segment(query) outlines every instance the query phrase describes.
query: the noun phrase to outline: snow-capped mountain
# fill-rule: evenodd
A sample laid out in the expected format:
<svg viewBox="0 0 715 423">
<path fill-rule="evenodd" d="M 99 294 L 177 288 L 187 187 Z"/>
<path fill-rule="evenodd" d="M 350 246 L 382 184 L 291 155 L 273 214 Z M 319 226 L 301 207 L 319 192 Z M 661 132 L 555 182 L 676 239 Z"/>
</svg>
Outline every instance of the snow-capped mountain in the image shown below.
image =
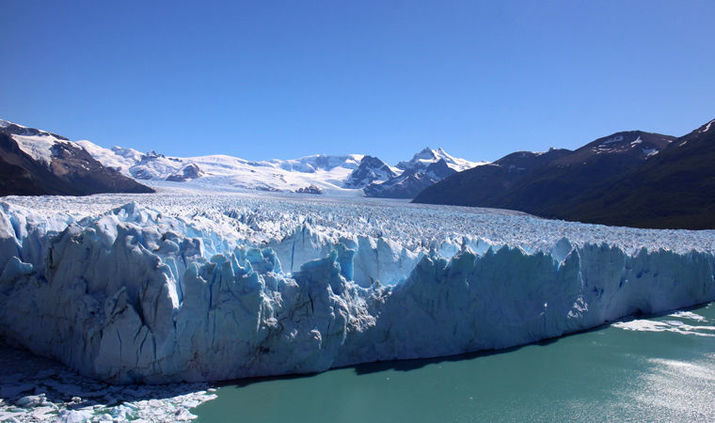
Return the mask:
<svg viewBox="0 0 715 423">
<path fill-rule="evenodd" d="M 351 173 L 345 182 L 345 186 L 349 188 L 363 188 L 374 182 L 384 182 L 396 176 L 402 171 L 399 168 L 394 170 L 391 168 L 381 160 L 372 156 L 364 156 L 361 161 L 359 166 Z"/>
<path fill-rule="evenodd" d="M 413 156 L 411 160 L 398 163 L 396 168 L 403 171 L 384 182 L 377 181 L 370 184 L 364 188 L 365 195 L 373 197 L 406 198 L 413 198 L 421 191 L 430 186 L 455 173 L 482 165 L 487 162 L 473 162 L 463 159 L 452 157 L 441 148 L 437 150 L 426 148 Z"/>
<path fill-rule="evenodd" d="M 310 192 L 328 192 L 336 194 L 360 194 L 359 187 L 346 187 L 344 183 L 353 171 L 358 168 L 363 156 L 358 154 L 339 156 L 315 155 L 297 159 L 285 160 L 250 161 L 236 157 L 225 155 L 214 155 L 190 157 L 172 157 L 152 151 L 147 153 L 140 153 L 136 150 L 118 147 L 108 148 L 101 147 L 88 141 L 78 142 L 97 159 L 106 165 L 115 167 L 126 175 L 150 183 L 158 181 L 184 182 L 191 181 L 197 187 L 203 186 L 262 190 L 267 191 L 306 192 L 310 186 L 318 189 Z"/>
<path fill-rule="evenodd" d="M 197 186 L 221 187 L 316 194 L 321 193 L 336 195 L 361 195 L 400 198 L 409 198 L 425 187 L 451 174 L 481 164 L 450 156 L 442 149 L 435 150 L 427 148 L 418 153 L 409 161 L 401 162 L 395 167 L 391 167 L 376 157 L 353 154 L 339 156 L 315 155 L 289 160 L 250 161 L 226 155 L 216 155 L 189 157 L 171 157 L 155 152 L 141 153 L 134 149 L 115 147 L 108 149 L 87 141 L 78 141 L 82 146 L 99 161 L 118 170 L 128 176 L 145 181 L 168 181 L 179 182 L 190 181 Z"/>
<path fill-rule="evenodd" d="M 145 193 L 153 190 L 103 165 L 95 159 L 80 145 L 60 135 L 0 120 L 0 175 L 0 195 L 40 195 L 44 194 L 79 195 L 107 192 L 122 192 Z"/>
<path fill-rule="evenodd" d="M 427 147 L 422 150 L 413 156 L 412 160 L 400 162 L 396 165 L 397 168 L 405 170 L 413 169 L 420 170 L 425 169 L 429 166 L 440 161 L 444 161 L 447 166 L 457 172 L 463 171 L 485 163 L 486 162 L 474 162 L 464 159 L 453 157 L 441 148 L 433 149 Z"/>
<path fill-rule="evenodd" d="M 123 183 L 115 182 L 116 188 L 99 188 L 75 191 L 68 189 L 41 190 L 27 187 L 28 192 L 78 193 L 119 190 L 141 190 L 139 183 L 133 188 L 125 184 L 132 178 L 154 186 L 160 185 L 164 182 L 188 183 L 187 187 L 200 189 L 223 190 L 240 189 L 318 194 L 409 198 L 428 185 L 438 181 L 453 173 L 480 164 L 451 156 L 442 149 L 435 150 L 427 148 L 414 155 L 412 159 L 391 167 L 378 158 L 359 154 L 335 155 L 315 155 L 289 160 L 279 160 L 251 161 L 227 155 L 212 155 L 189 157 L 172 157 L 153 151 L 143 153 L 135 149 L 120 147 L 105 148 L 87 140 L 71 141 L 64 137 L 44 131 L 28 128 L 5 121 L 0 121 L 0 130 L 11 134 L 18 149 L 34 161 L 48 167 L 59 166 L 59 151 L 73 151 L 73 156 L 89 158 L 108 172 L 125 177 Z M 19 193 L 8 187 L 7 193 Z"/>
</svg>

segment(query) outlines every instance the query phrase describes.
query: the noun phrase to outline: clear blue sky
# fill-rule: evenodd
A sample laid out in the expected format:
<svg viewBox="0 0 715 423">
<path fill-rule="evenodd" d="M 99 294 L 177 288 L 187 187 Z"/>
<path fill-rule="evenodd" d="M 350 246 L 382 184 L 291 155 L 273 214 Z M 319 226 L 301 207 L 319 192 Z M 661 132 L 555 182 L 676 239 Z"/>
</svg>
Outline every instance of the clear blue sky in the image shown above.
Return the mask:
<svg viewBox="0 0 715 423">
<path fill-rule="evenodd" d="M 447 1 L 333 1 L 169 2 L 0 0 L 2 53 L 0 69 L 0 117 L 106 146 L 119 145 L 180 155 L 223 153 L 251 159 L 289 158 L 318 153 L 368 153 L 395 163 L 425 146 L 441 146 L 454 155 L 476 160 L 494 160 L 514 150 L 544 150 L 550 146 L 575 147 L 618 130 L 637 129 L 680 135 L 715 117 L 715 1 Z"/>
</svg>

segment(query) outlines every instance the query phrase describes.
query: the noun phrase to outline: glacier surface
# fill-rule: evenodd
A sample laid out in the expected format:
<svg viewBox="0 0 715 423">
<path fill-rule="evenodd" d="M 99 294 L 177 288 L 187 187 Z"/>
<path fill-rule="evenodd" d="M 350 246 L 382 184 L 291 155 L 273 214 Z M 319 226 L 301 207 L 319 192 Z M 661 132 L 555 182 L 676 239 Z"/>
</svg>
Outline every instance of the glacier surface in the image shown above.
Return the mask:
<svg viewBox="0 0 715 423">
<path fill-rule="evenodd" d="M 379 360 L 433 357 L 514 346 L 590 328 L 633 314 L 653 314 L 715 300 L 715 231 L 642 230 L 546 220 L 508 211 L 417 205 L 390 200 L 307 198 L 298 196 L 168 191 L 150 195 L 99 195 L 87 197 L 4 197 L 0 203 L 0 336 L 39 355 L 56 359 L 83 374 L 114 383 L 150 383 L 214 381 L 254 376 L 317 372 L 334 367 Z"/>
</svg>

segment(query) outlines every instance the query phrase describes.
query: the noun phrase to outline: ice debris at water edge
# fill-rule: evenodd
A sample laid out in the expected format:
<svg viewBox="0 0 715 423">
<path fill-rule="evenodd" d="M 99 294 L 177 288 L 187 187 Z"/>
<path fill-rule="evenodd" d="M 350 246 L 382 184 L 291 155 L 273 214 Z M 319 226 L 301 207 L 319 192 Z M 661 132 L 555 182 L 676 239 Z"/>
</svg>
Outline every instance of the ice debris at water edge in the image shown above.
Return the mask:
<svg viewBox="0 0 715 423">
<path fill-rule="evenodd" d="M 314 372 L 361 362 L 439 356 L 518 345 L 593 327 L 633 314 L 661 312 L 715 300 L 715 232 L 637 230 L 545 220 L 510 212 L 411 205 L 403 202 L 319 199 L 311 201 L 284 196 L 179 194 L 175 193 L 136 196 L 104 195 L 80 198 L 5 198 L 0 204 L 0 336 L 39 355 L 54 358 L 85 375 L 120 383 L 154 383 L 219 380 L 253 376 Z"/>
<path fill-rule="evenodd" d="M 204 402 L 216 399 L 215 389 L 202 384 L 142 385 L 111 385 L 82 377 L 55 362 L 0 344 L 0 422 L 119 422 L 128 421 L 151 422 L 172 422 L 193 420 L 197 417 L 189 411 Z"/>
</svg>

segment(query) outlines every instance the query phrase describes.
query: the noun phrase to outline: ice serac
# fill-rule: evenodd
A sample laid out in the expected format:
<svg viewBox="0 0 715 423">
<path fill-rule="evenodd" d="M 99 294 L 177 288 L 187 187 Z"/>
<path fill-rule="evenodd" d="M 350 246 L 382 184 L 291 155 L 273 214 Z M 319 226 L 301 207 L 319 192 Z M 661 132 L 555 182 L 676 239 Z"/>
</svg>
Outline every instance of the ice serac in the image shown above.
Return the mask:
<svg viewBox="0 0 715 423">
<path fill-rule="evenodd" d="M 616 244 L 577 244 L 566 238 L 534 250 L 465 237 L 440 244 L 394 240 L 364 232 L 338 237 L 327 236 L 306 220 L 287 235 L 261 241 L 242 235 L 254 222 L 244 213 L 228 210 L 223 215 L 237 224 L 233 236 L 205 229 L 191 221 L 132 203 L 87 218 L 49 217 L 15 204 L 0 203 L 0 336 L 38 354 L 57 359 L 83 374 L 118 383 L 137 382 L 209 381 L 254 376 L 313 372 L 368 361 L 439 356 L 518 345 L 594 327 L 630 314 L 660 312 L 715 300 L 714 259 L 712 250 L 670 251 L 659 249 L 625 251 Z"/>
</svg>

